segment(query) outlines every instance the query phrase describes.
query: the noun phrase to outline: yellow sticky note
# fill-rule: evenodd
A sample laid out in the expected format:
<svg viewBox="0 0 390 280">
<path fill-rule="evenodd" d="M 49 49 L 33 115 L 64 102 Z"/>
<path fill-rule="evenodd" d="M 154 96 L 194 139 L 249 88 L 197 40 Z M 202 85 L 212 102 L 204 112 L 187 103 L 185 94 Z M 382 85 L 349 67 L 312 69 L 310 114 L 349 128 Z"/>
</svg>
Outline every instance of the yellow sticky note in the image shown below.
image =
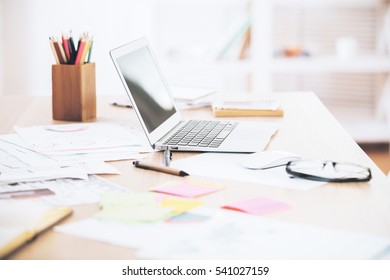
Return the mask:
<svg viewBox="0 0 390 280">
<path fill-rule="evenodd" d="M 160 205 L 164 207 L 169 207 L 174 208 L 171 210 L 171 214 L 177 215 L 187 211 L 191 209 L 195 208 L 204 204 L 203 202 L 196 200 L 183 199 L 173 198 L 168 198 L 161 201 Z"/>
</svg>

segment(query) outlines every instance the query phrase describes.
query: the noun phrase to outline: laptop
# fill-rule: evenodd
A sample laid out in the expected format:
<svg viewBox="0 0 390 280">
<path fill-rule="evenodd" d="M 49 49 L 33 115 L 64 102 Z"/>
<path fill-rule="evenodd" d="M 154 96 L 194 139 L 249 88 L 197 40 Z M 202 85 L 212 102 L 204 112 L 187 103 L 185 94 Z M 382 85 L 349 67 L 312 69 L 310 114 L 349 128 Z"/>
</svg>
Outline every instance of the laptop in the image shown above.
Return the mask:
<svg viewBox="0 0 390 280">
<path fill-rule="evenodd" d="M 110 51 L 110 55 L 146 136 L 153 149 L 158 150 L 165 150 L 169 147 L 171 151 L 229 152 L 242 153 L 257 152 L 263 150 L 277 129 L 276 124 L 266 124 L 262 122 L 244 122 L 209 120 L 183 120 L 167 83 L 157 63 L 156 59 L 146 38 L 143 37 Z"/>
</svg>

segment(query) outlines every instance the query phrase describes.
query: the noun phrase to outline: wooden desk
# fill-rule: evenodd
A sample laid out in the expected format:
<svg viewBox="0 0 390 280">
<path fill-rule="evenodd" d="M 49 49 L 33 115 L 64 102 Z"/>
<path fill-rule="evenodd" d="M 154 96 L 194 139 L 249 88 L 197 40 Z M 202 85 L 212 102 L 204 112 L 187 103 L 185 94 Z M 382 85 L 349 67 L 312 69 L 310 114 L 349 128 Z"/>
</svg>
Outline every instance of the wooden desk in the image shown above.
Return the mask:
<svg viewBox="0 0 390 280">
<path fill-rule="evenodd" d="M 276 95 L 285 110 L 284 118 L 267 118 L 273 122 L 280 121 L 280 129 L 268 145 L 267 150 L 280 150 L 292 152 L 308 158 L 325 159 L 352 162 L 368 166 L 372 169 L 373 179 L 368 183 L 328 184 L 312 190 L 303 192 L 262 185 L 240 183 L 190 176 L 190 178 L 181 178 L 165 174 L 133 168 L 129 161 L 112 162 L 112 165 L 122 171 L 122 175 L 103 176 L 109 180 L 135 191 L 146 191 L 149 187 L 168 180 L 196 180 L 225 186 L 226 190 L 204 197 L 205 204 L 219 206 L 225 202 L 257 196 L 263 196 L 281 200 L 294 206 L 291 210 L 273 214 L 272 218 L 288 221 L 325 227 L 385 235 L 390 237 L 390 183 L 387 178 L 343 129 L 313 93 L 285 93 Z M 134 259 L 134 250 L 69 236 L 50 230 L 36 240 L 25 246 L 9 257 L 15 259 Z M 13 125 L 26 126 L 59 123 L 51 120 L 51 101 L 49 97 L 13 96 L 0 96 L 0 133 L 10 133 Z M 124 121 L 140 127 L 132 110 L 110 106 L 109 102 L 115 99 L 111 97 L 98 97 L 97 122 L 117 121 Z M 74 215 L 63 223 L 88 217 L 98 211 L 98 205 L 75 207 Z M 182 111 L 185 118 L 213 118 L 210 109 Z M 148 156 L 157 162 L 162 162 L 162 153 L 153 153 Z M 173 160 L 193 155 L 195 153 L 175 153 Z M 252 122 L 260 119 L 251 117 Z"/>
</svg>

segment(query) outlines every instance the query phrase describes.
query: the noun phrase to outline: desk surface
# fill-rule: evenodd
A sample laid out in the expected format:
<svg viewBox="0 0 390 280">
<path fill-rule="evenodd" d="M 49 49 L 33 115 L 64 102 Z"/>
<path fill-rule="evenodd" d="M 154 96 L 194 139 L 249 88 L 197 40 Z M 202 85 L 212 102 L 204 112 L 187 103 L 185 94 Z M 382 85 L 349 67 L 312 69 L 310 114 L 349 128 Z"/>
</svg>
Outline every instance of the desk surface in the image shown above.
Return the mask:
<svg viewBox="0 0 390 280">
<path fill-rule="evenodd" d="M 267 119 L 271 122 L 280 122 L 280 128 L 266 149 L 287 151 L 309 158 L 325 159 L 352 162 L 368 166 L 372 169 L 373 179 L 367 183 L 327 184 L 309 191 L 297 191 L 263 185 L 240 183 L 207 178 L 199 178 L 192 176 L 184 178 L 133 168 L 128 160 L 109 163 L 121 171 L 122 175 L 102 176 L 106 179 L 136 191 L 145 191 L 150 187 L 166 181 L 196 180 L 208 183 L 215 183 L 226 186 L 226 191 L 208 195 L 203 199 L 207 205 L 218 206 L 226 202 L 257 196 L 265 196 L 286 202 L 294 206 L 291 210 L 273 214 L 272 217 L 280 220 L 331 228 L 378 234 L 390 237 L 390 183 L 388 179 L 345 131 L 313 93 L 292 92 L 274 95 L 281 103 L 286 113 L 283 118 L 250 118 L 251 121 Z M 134 250 L 69 236 L 49 230 L 37 239 L 20 249 L 9 257 L 15 259 L 130 259 L 135 257 Z M 51 97 L 13 96 L 0 96 L 0 134 L 12 132 L 13 125 L 26 126 L 62 123 L 51 119 Z M 92 121 L 98 122 L 121 121 L 130 122 L 134 127 L 139 127 L 135 114 L 131 109 L 114 107 L 108 104 L 116 98 L 110 97 L 98 97 L 97 119 Z M 66 223 L 91 216 L 99 210 L 97 205 L 74 207 L 74 214 L 62 223 Z M 183 110 L 183 118 L 212 118 L 211 109 Z M 148 155 L 152 161 L 162 162 L 162 153 L 153 153 Z M 174 153 L 174 159 L 190 156 L 195 153 Z"/>
</svg>

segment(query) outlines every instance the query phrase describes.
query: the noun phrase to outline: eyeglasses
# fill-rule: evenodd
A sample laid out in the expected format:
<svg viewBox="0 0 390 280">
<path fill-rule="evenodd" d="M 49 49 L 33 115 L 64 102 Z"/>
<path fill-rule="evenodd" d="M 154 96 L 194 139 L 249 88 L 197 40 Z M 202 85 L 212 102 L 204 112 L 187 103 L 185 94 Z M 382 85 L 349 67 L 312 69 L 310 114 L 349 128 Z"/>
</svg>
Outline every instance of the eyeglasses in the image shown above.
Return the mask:
<svg viewBox="0 0 390 280">
<path fill-rule="evenodd" d="M 329 161 L 307 160 L 296 160 L 290 161 L 286 164 L 286 172 L 293 177 L 297 177 L 312 180 L 328 182 L 366 182 L 371 180 L 372 176 L 370 168 L 350 163 L 344 163 Z"/>
<path fill-rule="evenodd" d="M 366 182 L 371 180 L 372 176 L 370 168 L 351 163 L 343 163 L 330 161 L 312 160 L 300 159 L 296 157 L 287 157 L 282 159 L 277 160 L 265 165 L 259 166 L 254 162 L 246 162 L 245 167 L 254 170 L 265 170 L 285 166 L 285 170 L 290 176 L 300 178 L 318 181 L 331 182 Z"/>
</svg>

